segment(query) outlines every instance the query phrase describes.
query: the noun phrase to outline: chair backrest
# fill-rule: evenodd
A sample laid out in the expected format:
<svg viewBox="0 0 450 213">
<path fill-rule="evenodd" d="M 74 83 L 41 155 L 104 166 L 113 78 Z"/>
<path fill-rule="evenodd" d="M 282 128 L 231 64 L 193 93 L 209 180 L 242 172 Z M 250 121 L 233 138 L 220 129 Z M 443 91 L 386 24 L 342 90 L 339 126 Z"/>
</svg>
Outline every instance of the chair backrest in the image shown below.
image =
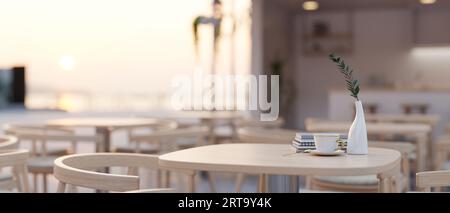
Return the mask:
<svg viewBox="0 0 450 213">
<path fill-rule="evenodd" d="M 162 140 L 169 140 L 181 138 L 196 137 L 203 137 L 207 135 L 209 130 L 208 127 L 204 126 L 191 126 L 191 127 L 172 129 L 157 130 L 149 134 L 134 135 L 130 136 L 132 141 L 143 142 L 151 142 L 157 140 L 161 141 Z"/>
<path fill-rule="evenodd" d="M 416 185 L 420 191 L 431 191 L 432 186 L 433 187 L 437 187 L 450 186 L 450 170 L 444 170 L 440 171 L 434 171 L 420 172 L 416 174 Z"/>
<path fill-rule="evenodd" d="M 62 128 L 50 127 L 43 125 L 22 125 L 16 124 L 12 125 L 10 124 L 4 126 L 4 131 L 8 134 L 17 137 L 19 142 L 28 141 L 32 142 L 31 155 L 47 155 L 47 142 L 70 142 L 71 150 L 76 150 L 76 146 L 77 142 L 101 142 L 102 137 L 97 135 L 89 136 L 76 135 L 74 131 L 69 129 Z M 40 149 L 39 151 L 37 147 L 37 143 L 41 143 Z"/>
<path fill-rule="evenodd" d="M 130 174 L 135 174 L 138 168 L 158 169 L 158 156 L 132 153 L 92 153 L 90 154 L 77 154 L 64 156 L 56 159 L 54 163 L 54 177 L 60 181 L 58 192 L 64 192 L 67 184 L 74 186 L 78 186 L 93 189 L 122 192 L 136 190 L 140 190 L 140 177 Z M 97 168 L 112 167 L 128 167 L 128 175 L 123 175 L 102 173 L 93 171 Z"/>
<path fill-rule="evenodd" d="M 272 128 L 281 128 L 282 125 L 284 125 L 285 121 L 283 118 L 278 118 L 277 120 L 273 121 L 260 121 L 256 119 L 252 118 L 242 118 L 240 119 L 236 119 L 234 122 L 235 126 L 240 128 L 241 127 L 253 127 Z"/>
<path fill-rule="evenodd" d="M 404 186 L 408 187 L 409 189 L 410 177 L 409 178 L 410 171 L 410 162 L 409 164 L 410 157 L 415 151 L 415 147 L 416 146 L 411 143 L 404 141 L 399 142 L 389 141 L 369 141 L 369 144 L 368 142 L 369 147 L 373 147 L 391 149 L 395 150 L 400 152 L 402 157 L 401 164 L 401 170 L 404 177 L 404 182 L 405 180 Z"/>
<path fill-rule="evenodd" d="M 239 141 L 243 143 L 270 143 L 287 144 L 291 144 L 295 136 L 298 131 L 295 130 L 275 128 L 273 129 L 269 129 L 258 127 L 242 127 L 244 128 L 239 128 L 237 132 Z"/>
<path fill-rule="evenodd" d="M 15 177 L 18 179 L 19 185 L 19 191 L 24 192 L 29 192 L 28 175 L 27 166 L 27 162 L 29 154 L 30 153 L 26 150 L 20 150 L 14 149 L 16 150 L 0 150 L 0 168 L 9 167 L 11 167 Z"/>
<path fill-rule="evenodd" d="M 17 149 L 19 145 L 18 140 L 17 138 L 13 136 L 1 135 L 0 136 L 0 150 L 10 150 Z"/>
</svg>

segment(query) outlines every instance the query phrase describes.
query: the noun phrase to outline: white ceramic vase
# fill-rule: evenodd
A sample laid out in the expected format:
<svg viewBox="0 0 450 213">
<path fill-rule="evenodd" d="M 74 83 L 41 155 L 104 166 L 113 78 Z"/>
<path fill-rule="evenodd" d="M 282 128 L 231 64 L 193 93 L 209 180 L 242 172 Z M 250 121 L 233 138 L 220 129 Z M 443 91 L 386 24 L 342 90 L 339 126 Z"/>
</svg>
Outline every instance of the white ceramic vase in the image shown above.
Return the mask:
<svg viewBox="0 0 450 213">
<path fill-rule="evenodd" d="M 355 118 L 351 126 L 348 134 L 347 149 L 347 154 L 363 155 L 368 153 L 368 145 L 366 125 L 365 120 L 363 107 L 361 101 L 359 101 L 359 100 L 355 102 L 355 110 L 356 108 Z"/>
</svg>

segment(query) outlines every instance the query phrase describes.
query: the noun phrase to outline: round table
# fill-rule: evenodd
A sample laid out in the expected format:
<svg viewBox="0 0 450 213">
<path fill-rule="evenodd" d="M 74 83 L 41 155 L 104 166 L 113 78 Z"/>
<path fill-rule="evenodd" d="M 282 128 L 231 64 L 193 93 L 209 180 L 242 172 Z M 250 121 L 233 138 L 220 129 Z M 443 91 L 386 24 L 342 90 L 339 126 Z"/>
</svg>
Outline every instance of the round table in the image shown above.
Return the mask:
<svg viewBox="0 0 450 213">
<path fill-rule="evenodd" d="M 221 144 L 198 147 L 165 154 L 159 157 L 160 166 L 164 168 L 185 171 L 189 176 L 188 189 L 191 193 L 195 191 L 195 183 L 194 185 L 195 172 L 200 170 L 226 172 L 261 174 L 259 189 L 260 192 L 265 192 L 265 175 L 284 175 L 307 176 L 311 175 L 326 176 L 342 176 L 377 175 L 380 181 L 379 188 L 379 192 L 387 192 L 394 191 L 391 182 L 393 178 L 400 179 L 400 169 L 401 155 L 398 151 L 379 148 L 369 148 L 369 155 L 316 156 L 305 153 L 297 153 L 290 145 L 278 144 Z"/>
<path fill-rule="evenodd" d="M 110 137 L 113 130 L 124 128 L 129 128 L 149 126 L 157 126 L 159 123 L 157 119 L 145 118 L 65 118 L 63 119 L 59 119 L 49 120 L 45 123 L 49 126 L 66 127 L 91 127 L 96 129 L 96 133 L 103 138 L 101 146 L 96 145 L 96 152 L 110 152 Z"/>
</svg>

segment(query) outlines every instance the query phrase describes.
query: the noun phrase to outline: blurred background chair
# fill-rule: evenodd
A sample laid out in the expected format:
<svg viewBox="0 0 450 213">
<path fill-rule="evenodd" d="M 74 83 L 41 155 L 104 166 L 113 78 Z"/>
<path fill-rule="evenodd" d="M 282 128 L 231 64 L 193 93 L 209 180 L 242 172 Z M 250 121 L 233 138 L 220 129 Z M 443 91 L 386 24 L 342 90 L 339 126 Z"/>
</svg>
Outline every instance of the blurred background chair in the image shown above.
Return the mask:
<svg viewBox="0 0 450 213">
<path fill-rule="evenodd" d="M 15 178 L 11 169 L 6 169 L 0 167 L 0 189 L 7 190 L 11 190 L 19 187 L 20 186 L 19 179 Z M 19 145 L 17 138 L 16 138 L 12 136 L 1 135 L 0 138 L 0 150 L 14 150 L 18 149 Z"/>
<path fill-rule="evenodd" d="M 32 126 L 26 125 L 6 125 L 4 128 L 5 133 L 13 135 L 18 139 L 20 143 L 30 142 L 31 146 L 30 157 L 27 163 L 29 172 L 33 175 L 33 191 L 38 193 L 38 175 L 42 175 L 42 192 L 46 193 L 48 191 L 47 186 L 48 185 L 47 176 L 53 173 L 53 161 L 59 156 L 75 153 L 78 142 L 100 143 L 102 137 L 96 136 L 85 136 L 77 135 L 71 130 L 66 129 L 52 128 L 45 126 L 40 126 L 36 125 Z M 56 148 L 50 145 L 60 145 Z"/>
<path fill-rule="evenodd" d="M 161 154 L 173 151 L 199 146 L 206 145 L 207 137 L 209 133 L 209 127 L 201 125 L 199 126 L 185 126 L 178 128 L 164 128 L 153 131 L 149 133 L 141 134 L 136 134 L 130 135 L 130 140 L 138 144 L 150 144 L 157 143 L 160 148 L 156 154 Z M 164 187 L 170 187 L 170 171 L 165 171 L 163 172 L 158 172 L 157 177 L 157 186 L 160 187 L 164 184 Z M 215 191 L 215 182 L 210 172 L 208 175 L 211 191 Z M 139 149 L 134 151 L 139 152 Z"/>
<path fill-rule="evenodd" d="M 369 192 L 373 193 L 378 192 L 378 179 L 376 175 L 367 175 L 365 176 L 322 176 L 308 177 L 307 184 L 307 189 L 318 190 L 336 191 L 351 192 Z M 399 142 L 385 142 L 369 141 L 369 147 L 373 147 L 391 149 L 399 151 L 402 155 L 401 168 L 401 174 L 400 183 L 393 181 L 394 187 L 404 192 L 410 190 L 410 174 L 409 157 L 414 151 L 414 145 L 409 143 Z"/>
<path fill-rule="evenodd" d="M 432 171 L 420 172 L 416 174 L 416 185 L 419 191 L 429 192 L 435 187 L 441 187 L 450 186 L 450 170 L 441 170 L 439 171 Z"/>
<path fill-rule="evenodd" d="M 17 188 L 19 192 L 29 192 L 28 174 L 27 167 L 27 163 L 29 152 L 26 150 L 19 150 L 0 150 L 0 168 L 10 168 L 13 174 L 13 179 Z"/>
<path fill-rule="evenodd" d="M 133 128 L 129 128 L 125 130 L 127 131 L 128 143 L 125 145 L 117 145 L 112 148 L 112 152 L 127 153 L 137 153 L 154 154 L 158 154 L 161 150 L 161 143 L 155 138 L 151 141 L 147 141 L 147 143 L 143 143 L 134 140 L 134 137 L 143 134 L 150 134 L 153 132 L 176 129 L 178 126 L 177 122 L 170 120 L 160 120 L 156 126 L 143 127 Z"/>
</svg>

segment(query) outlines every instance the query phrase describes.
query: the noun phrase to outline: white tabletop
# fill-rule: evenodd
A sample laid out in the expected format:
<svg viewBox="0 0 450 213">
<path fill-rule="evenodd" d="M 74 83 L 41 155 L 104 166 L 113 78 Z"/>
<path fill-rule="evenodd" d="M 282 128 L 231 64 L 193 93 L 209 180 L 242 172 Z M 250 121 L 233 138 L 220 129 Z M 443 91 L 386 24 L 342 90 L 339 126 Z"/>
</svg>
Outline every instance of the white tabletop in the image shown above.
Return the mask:
<svg viewBox="0 0 450 213">
<path fill-rule="evenodd" d="M 69 118 L 49 120 L 46 123 L 47 125 L 54 126 L 81 127 L 85 127 L 108 128 L 116 128 L 133 127 L 151 125 L 157 125 L 158 121 L 157 119 L 147 118 L 134 118 L 132 117 L 128 118 L 124 117 L 120 118 L 111 118 L 113 117 L 105 118 L 100 118 L 90 117 L 86 118 Z"/>
<path fill-rule="evenodd" d="M 360 175 L 379 174 L 395 168 L 400 165 L 401 155 L 398 151 L 379 148 L 369 148 L 369 154 L 365 155 L 315 156 L 305 153 L 295 153 L 295 151 L 290 145 L 278 144 L 222 144 L 220 145 L 212 145 L 199 147 L 177 151 L 160 156 L 160 166 L 165 168 L 189 170 L 198 170 L 263 174 L 300 175 L 348 176 L 351 175 Z"/>
</svg>

